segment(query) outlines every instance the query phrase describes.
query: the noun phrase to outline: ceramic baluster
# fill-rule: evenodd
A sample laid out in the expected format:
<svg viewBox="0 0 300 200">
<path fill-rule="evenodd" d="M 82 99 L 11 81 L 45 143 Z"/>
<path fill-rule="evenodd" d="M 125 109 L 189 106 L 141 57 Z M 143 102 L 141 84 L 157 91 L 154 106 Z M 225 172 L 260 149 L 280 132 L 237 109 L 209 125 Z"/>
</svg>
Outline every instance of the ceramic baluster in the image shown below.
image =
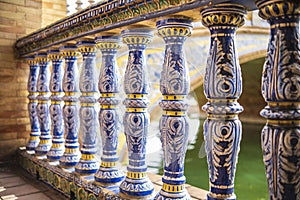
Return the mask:
<svg viewBox="0 0 300 200">
<path fill-rule="evenodd" d="M 99 113 L 100 135 L 101 133 L 103 151 L 101 158 L 101 164 L 99 169 L 95 175 L 95 179 L 96 183 L 104 186 L 107 185 L 113 185 L 118 183 L 123 180 L 124 174 L 118 170 L 116 166 L 118 159 L 117 152 L 119 129 L 117 110 L 116 111 L 119 101 L 116 96 L 119 92 L 119 74 L 117 65 L 116 61 L 116 57 L 117 49 L 120 48 L 120 37 L 116 36 L 104 36 L 96 38 L 97 46 L 102 52 L 102 63 L 100 71 L 99 82 L 98 86 L 101 96 L 99 99 L 101 109 Z"/>
<path fill-rule="evenodd" d="M 152 196 L 153 186 L 146 174 L 147 168 L 145 160 L 146 154 L 145 149 L 146 145 L 146 141 L 149 123 L 149 115 L 147 111 L 148 99 L 146 98 L 148 91 L 145 57 L 144 55 L 146 46 L 152 41 L 153 34 L 150 30 L 144 29 L 140 29 L 131 29 L 122 31 L 123 42 L 128 45 L 129 51 L 128 62 L 126 68 L 124 80 L 124 89 L 127 96 L 124 102 L 126 109 L 124 117 L 124 132 L 126 136 L 126 140 L 128 149 L 128 154 L 129 162 L 127 168 L 127 172 L 125 180 L 120 184 L 120 196 L 123 198 L 131 198 L 146 199 Z"/>
<path fill-rule="evenodd" d="M 97 119 L 96 105 L 97 101 L 95 95 L 97 95 L 97 79 L 95 73 L 96 61 L 96 53 L 97 49 L 94 40 L 85 40 L 77 43 L 78 49 L 81 53 L 83 57 L 83 61 L 79 84 L 81 93 L 80 101 L 81 107 L 79 112 L 80 114 L 80 132 L 82 141 L 81 154 L 81 158 L 79 162 L 75 167 L 75 171 L 83 175 L 89 175 L 93 174 L 97 171 L 99 167 L 99 163 L 96 159 L 96 153 L 97 151 L 96 146 L 97 128 L 98 130 Z"/>
<path fill-rule="evenodd" d="M 48 53 L 48 57 L 52 62 L 52 71 L 50 81 L 51 101 L 50 111 L 51 121 L 52 142 L 52 146 L 50 150 L 47 155 L 47 159 L 51 162 L 58 162 L 60 158 L 63 154 L 65 149 L 64 146 L 64 136 L 63 107 L 63 103 L 62 99 L 63 95 L 62 83 L 63 75 L 63 56 L 61 55 L 59 50 L 49 50 Z"/>
<path fill-rule="evenodd" d="M 37 60 L 38 62 L 40 67 L 37 86 L 37 90 L 39 94 L 37 97 L 38 101 L 37 110 L 40 127 L 40 132 L 41 132 L 39 145 L 36 147 L 35 151 L 36 155 L 39 159 L 43 159 L 47 158 L 46 156 L 51 147 L 51 140 L 50 127 L 51 125 L 49 108 L 50 104 L 50 97 L 51 93 L 49 88 L 50 80 L 50 63 L 47 57 L 47 53 L 41 53 L 37 55 Z"/>
<path fill-rule="evenodd" d="M 293 1 L 273 0 L 259 0 L 256 2 L 259 9 L 259 16 L 269 21 L 271 28 L 268 52 L 264 66 L 262 77 L 262 93 L 267 105 L 261 112 L 261 115 L 268 120 L 262 131 L 262 142 L 263 158 L 266 170 L 270 199 L 275 200 L 296 200 L 300 199 L 300 103 L 300 61 L 299 30 L 299 18 L 300 2 Z"/>
<path fill-rule="evenodd" d="M 37 96 L 38 95 L 37 88 L 38 77 L 39 71 L 39 67 L 38 63 L 35 59 L 33 55 L 32 57 L 25 58 L 30 67 L 30 71 L 29 75 L 27 88 L 29 93 L 28 97 L 29 101 L 28 107 L 30 123 L 31 131 L 29 140 L 26 146 L 26 148 L 27 152 L 31 154 L 35 153 L 35 148 L 38 146 L 40 139 L 39 140 L 40 134 L 40 127 L 38 119 L 37 107 L 38 103 Z"/>
<path fill-rule="evenodd" d="M 179 17 L 177 18 L 171 18 L 158 21 L 157 26 L 159 36 L 163 37 L 166 44 L 164 62 L 162 69 L 160 83 L 160 90 L 163 96 L 163 100 L 159 103 L 163 111 L 163 114 L 160 120 L 160 124 L 161 140 L 164 154 L 164 173 L 162 179 L 163 184 L 162 188 L 155 198 L 159 200 L 174 199 L 191 199 L 185 188 L 184 164 L 185 154 L 187 149 L 188 127 L 186 112 L 188 106 L 184 100 L 189 91 L 190 83 L 188 72 L 188 68 L 186 66 L 185 56 L 183 50 L 183 45 L 187 37 L 191 35 L 192 27 L 191 20 Z"/>
<path fill-rule="evenodd" d="M 243 6 L 231 4 L 220 4 L 213 6 L 208 6 L 201 11 L 203 25 L 209 28 L 211 35 L 210 53 L 207 63 L 204 81 L 204 92 L 208 102 L 202 109 L 207 112 L 207 118 L 204 124 L 204 136 L 206 144 L 206 149 L 209 172 L 210 189 L 207 197 L 209 200 L 224 199 L 236 199 L 234 192 L 234 180 L 242 132 L 242 126 L 237 114 L 243 111 L 242 107 L 237 101 L 241 95 L 242 89 L 241 71 L 238 58 L 235 42 L 236 29 L 244 24 L 244 16 L 246 12 Z"/>
<path fill-rule="evenodd" d="M 67 45 L 60 49 L 63 56 L 65 60 L 65 67 L 63 79 L 63 90 L 65 94 L 63 98 L 64 102 L 63 113 L 64 124 L 65 130 L 65 152 L 61 157 L 59 161 L 61 167 L 70 171 L 73 171 L 75 166 L 79 161 L 80 157 L 79 145 L 78 140 L 79 115 L 78 110 L 78 101 L 79 93 L 78 82 L 79 84 L 78 75 L 78 71 L 77 60 L 79 53 L 75 45 Z"/>
</svg>

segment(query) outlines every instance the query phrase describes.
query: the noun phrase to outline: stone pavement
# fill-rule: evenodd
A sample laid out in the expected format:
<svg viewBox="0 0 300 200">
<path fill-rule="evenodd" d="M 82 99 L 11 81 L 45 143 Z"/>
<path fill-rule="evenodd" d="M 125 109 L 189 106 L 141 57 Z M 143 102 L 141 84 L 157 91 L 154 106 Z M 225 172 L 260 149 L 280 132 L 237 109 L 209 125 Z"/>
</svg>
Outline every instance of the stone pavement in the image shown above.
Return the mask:
<svg viewBox="0 0 300 200">
<path fill-rule="evenodd" d="M 8 161 L 0 161 L 0 200 L 17 200 L 15 199 L 22 200 L 63 200 L 68 199 L 61 194 L 45 184 L 35 179 L 24 170 L 20 168 L 16 162 L 12 159 Z"/>
</svg>

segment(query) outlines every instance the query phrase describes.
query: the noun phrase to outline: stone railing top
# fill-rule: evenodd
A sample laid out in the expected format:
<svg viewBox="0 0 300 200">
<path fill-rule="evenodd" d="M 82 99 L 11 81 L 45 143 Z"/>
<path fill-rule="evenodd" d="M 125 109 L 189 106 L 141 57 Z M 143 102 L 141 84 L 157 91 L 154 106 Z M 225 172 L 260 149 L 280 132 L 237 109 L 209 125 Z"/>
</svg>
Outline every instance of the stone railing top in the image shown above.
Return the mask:
<svg viewBox="0 0 300 200">
<path fill-rule="evenodd" d="M 72 15 L 62 19 L 48 26 L 18 40 L 15 45 L 19 57 L 25 57 L 30 55 L 41 49 L 46 49 L 52 46 L 78 39 L 78 38 L 88 36 L 94 36 L 106 30 L 106 34 L 117 32 L 119 33 L 122 27 L 127 27 L 134 24 L 151 26 L 155 27 L 155 23 L 152 19 L 170 15 L 179 14 L 194 19 L 199 19 L 200 15 L 199 8 L 211 4 L 226 3 L 231 2 L 241 4 L 249 9 L 255 9 L 254 1 L 245 0 L 239 1 L 235 0 L 231 1 L 225 0 L 216 0 L 212 1 L 206 0 L 108 0 L 91 6 Z"/>
</svg>

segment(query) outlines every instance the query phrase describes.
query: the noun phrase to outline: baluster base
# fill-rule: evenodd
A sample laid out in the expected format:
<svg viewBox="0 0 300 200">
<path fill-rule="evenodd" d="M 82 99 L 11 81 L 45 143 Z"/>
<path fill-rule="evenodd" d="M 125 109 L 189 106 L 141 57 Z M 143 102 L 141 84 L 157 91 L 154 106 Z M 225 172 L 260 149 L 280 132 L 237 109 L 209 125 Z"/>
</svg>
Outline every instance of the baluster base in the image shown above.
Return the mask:
<svg viewBox="0 0 300 200">
<path fill-rule="evenodd" d="M 60 142 L 58 143 L 53 143 L 51 148 L 50 150 L 47 154 L 47 159 L 51 162 L 59 161 L 61 156 L 63 155 L 65 150 L 64 146 L 64 142 Z"/>
<path fill-rule="evenodd" d="M 154 188 L 152 182 L 147 178 L 149 177 L 145 177 L 141 179 L 133 179 L 126 177 L 124 181 L 120 184 L 120 192 L 119 194 L 121 198 L 130 199 L 149 199 L 153 198 L 152 192 L 153 194 Z"/>
<path fill-rule="evenodd" d="M 98 171 L 96 172 L 95 177 L 95 183 L 102 186 L 111 185 L 115 185 L 121 182 L 124 178 L 124 173 L 120 171 L 116 168 L 112 168 L 100 167 Z"/>
<path fill-rule="evenodd" d="M 61 157 L 59 161 L 59 165 L 63 168 L 67 168 L 66 169 L 70 168 L 74 168 L 79 161 L 81 156 L 81 154 L 78 147 L 74 148 L 66 148 L 66 149 L 64 153 Z"/>
<path fill-rule="evenodd" d="M 183 191 L 176 193 L 178 192 L 167 192 L 163 190 L 159 190 L 161 191 L 156 195 L 154 199 L 157 200 L 169 200 L 173 199 L 180 200 L 190 200 L 191 198 L 187 191 L 184 189 Z"/>
<path fill-rule="evenodd" d="M 27 152 L 31 154 L 35 153 L 35 150 L 37 146 L 38 146 L 40 141 L 39 136 L 40 138 L 40 132 L 31 132 L 30 134 L 30 138 L 26 146 L 26 148 Z"/>
<path fill-rule="evenodd" d="M 39 145 L 36 147 L 35 152 L 37 158 L 40 159 L 45 159 L 47 158 L 47 154 L 51 148 L 52 145 L 51 140 L 51 136 L 49 135 L 45 135 L 47 136 L 41 136 L 40 139 Z"/>
<path fill-rule="evenodd" d="M 80 160 L 75 167 L 75 172 L 82 175 L 90 175 L 96 173 L 99 168 L 99 163 L 95 160 L 88 160 L 80 159 Z"/>
<path fill-rule="evenodd" d="M 224 197 L 226 198 L 222 197 L 218 198 L 214 197 L 211 197 L 209 193 L 207 196 L 207 200 L 225 200 L 223 199 L 230 200 L 236 200 L 236 195 L 232 195 L 229 197 Z"/>
</svg>

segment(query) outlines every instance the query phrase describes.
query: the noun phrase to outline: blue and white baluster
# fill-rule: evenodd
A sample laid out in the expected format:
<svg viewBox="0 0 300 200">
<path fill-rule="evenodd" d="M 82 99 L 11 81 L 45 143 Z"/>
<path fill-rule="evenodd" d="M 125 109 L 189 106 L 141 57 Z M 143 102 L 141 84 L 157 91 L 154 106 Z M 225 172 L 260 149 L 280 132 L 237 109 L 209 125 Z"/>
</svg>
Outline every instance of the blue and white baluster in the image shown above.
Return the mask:
<svg viewBox="0 0 300 200">
<path fill-rule="evenodd" d="M 268 48 L 268 54 L 264 66 L 262 78 L 262 93 L 267 105 L 261 112 L 262 116 L 268 119 L 266 124 L 262 131 L 262 142 L 263 158 L 266 170 L 270 199 L 296 200 L 300 199 L 300 47 L 299 43 L 300 33 L 299 35 L 300 2 L 279 0 L 278 1 L 270 0 L 258 0 L 256 3 L 259 10 L 259 16 L 266 20 L 270 23 L 271 29 L 270 33 L 271 35 Z"/>
<path fill-rule="evenodd" d="M 28 153 L 33 154 L 35 153 L 35 148 L 38 146 L 40 139 L 39 140 L 40 134 L 40 127 L 38 119 L 37 108 L 38 102 L 37 97 L 38 93 L 37 90 L 37 86 L 39 70 L 39 66 L 37 61 L 33 55 L 32 57 L 30 57 L 26 58 L 26 62 L 30 65 L 30 69 L 27 87 L 29 93 L 28 97 L 29 101 L 28 107 L 30 122 L 31 131 L 29 140 L 26 146 L 26 149 Z"/>
<path fill-rule="evenodd" d="M 204 93 L 209 102 L 203 106 L 203 110 L 207 112 L 208 116 L 204 124 L 204 136 L 206 144 L 206 150 L 209 170 L 210 190 L 207 197 L 209 200 L 226 199 L 236 199 L 234 192 L 234 179 L 240 146 L 242 126 L 237 114 L 243 111 L 242 107 L 237 101 L 241 95 L 242 89 L 241 71 L 235 44 L 235 36 L 237 28 L 244 24 L 244 16 L 246 13 L 245 8 L 239 5 L 231 4 L 219 4 L 214 6 L 208 6 L 201 11 L 203 25 L 209 28 L 211 35 L 210 54 L 207 63 L 204 81 Z"/>
<path fill-rule="evenodd" d="M 117 169 L 116 165 L 118 160 L 117 151 L 119 130 L 118 117 L 116 108 L 120 101 L 115 97 L 119 92 L 119 74 L 117 65 L 116 60 L 116 54 L 121 45 L 120 36 L 102 36 L 97 38 L 96 39 L 97 47 L 101 50 L 102 54 L 102 63 L 100 71 L 99 82 L 98 88 L 101 95 L 99 101 L 101 109 L 99 113 L 100 135 L 101 133 L 103 152 L 102 150 L 101 163 L 99 170 L 95 173 L 95 180 L 97 184 L 105 186 L 108 185 L 114 185 L 118 183 L 123 180 L 124 176 L 122 172 Z"/>
<path fill-rule="evenodd" d="M 40 130 L 41 132 L 39 145 L 36 147 L 35 151 L 37 158 L 42 159 L 46 159 L 47 157 L 46 156 L 51 147 L 51 138 L 50 130 L 51 124 L 49 108 L 50 104 L 50 97 L 51 93 L 49 88 L 50 80 L 50 63 L 48 58 L 47 57 L 47 53 L 41 53 L 37 55 L 37 60 L 39 64 L 40 68 L 39 73 L 37 86 L 37 90 L 39 94 L 37 97 L 38 101 L 37 112 L 40 126 Z"/>
<path fill-rule="evenodd" d="M 145 160 L 146 154 L 145 150 L 149 123 L 149 114 L 147 111 L 148 99 L 146 98 L 148 86 L 146 74 L 146 66 L 144 53 L 146 46 L 152 41 L 153 34 L 150 30 L 144 29 L 131 29 L 122 31 L 123 42 L 128 45 L 129 51 L 128 62 L 126 68 L 124 80 L 124 89 L 127 97 L 124 101 L 126 108 L 126 112 L 124 116 L 124 134 L 125 132 L 128 151 L 129 163 L 127 167 L 127 174 L 125 179 L 120 186 L 120 196 L 123 198 L 133 198 L 146 199 L 151 197 L 154 188 L 151 182 L 146 175 L 147 168 Z"/>
<path fill-rule="evenodd" d="M 52 94 L 50 98 L 51 99 L 50 114 L 51 118 L 52 146 L 50 150 L 47 155 L 47 159 L 51 162 L 54 162 L 58 164 L 59 159 L 63 154 L 65 149 L 64 144 L 64 133 L 63 110 L 63 103 L 62 99 L 63 95 L 62 83 L 63 75 L 63 56 L 61 55 L 59 50 L 49 50 L 48 53 L 48 57 L 52 62 L 52 71 L 50 81 L 50 90 Z"/>
<path fill-rule="evenodd" d="M 97 171 L 99 167 L 99 163 L 96 159 L 96 140 L 98 127 L 97 122 L 97 113 L 95 108 L 96 106 L 97 100 L 95 95 L 97 95 L 97 78 L 95 73 L 96 63 L 96 53 L 97 49 L 94 41 L 86 40 L 77 43 L 78 49 L 81 53 L 83 57 L 83 62 L 81 71 L 79 84 L 81 93 L 80 101 L 81 107 L 79 112 L 80 114 L 80 132 L 82 141 L 81 154 L 81 159 L 75 167 L 75 172 L 76 172 L 82 175 L 92 175 Z"/>
<path fill-rule="evenodd" d="M 187 37 L 191 35 L 192 27 L 191 20 L 177 17 L 179 18 L 174 18 L 164 19 L 157 22 L 157 27 L 159 35 L 163 38 L 166 44 L 164 62 L 162 69 L 160 83 L 160 90 L 163 96 L 163 100 L 160 102 L 160 106 L 163 110 L 163 114 L 160 120 L 161 141 L 163 146 L 164 158 L 164 173 L 162 179 L 163 184 L 162 188 L 155 198 L 159 200 L 168 199 L 191 199 L 185 188 L 184 164 L 185 154 L 187 149 L 188 133 L 188 125 L 186 113 L 188 105 L 184 100 L 186 95 L 189 93 L 190 83 L 183 50 L 183 45 Z"/>
<path fill-rule="evenodd" d="M 79 118 L 78 105 L 79 90 L 78 86 L 79 80 L 78 71 L 77 60 L 79 53 L 76 45 L 68 45 L 61 48 L 61 52 L 64 57 L 65 61 L 65 67 L 63 79 L 63 89 L 65 94 L 63 98 L 64 102 L 63 113 L 64 124 L 65 130 L 65 152 L 61 157 L 59 161 L 61 167 L 70 171 L 74 171 L 75 165 L 79 162 L 80 156 L 78 137 Z"/>
</svg>

